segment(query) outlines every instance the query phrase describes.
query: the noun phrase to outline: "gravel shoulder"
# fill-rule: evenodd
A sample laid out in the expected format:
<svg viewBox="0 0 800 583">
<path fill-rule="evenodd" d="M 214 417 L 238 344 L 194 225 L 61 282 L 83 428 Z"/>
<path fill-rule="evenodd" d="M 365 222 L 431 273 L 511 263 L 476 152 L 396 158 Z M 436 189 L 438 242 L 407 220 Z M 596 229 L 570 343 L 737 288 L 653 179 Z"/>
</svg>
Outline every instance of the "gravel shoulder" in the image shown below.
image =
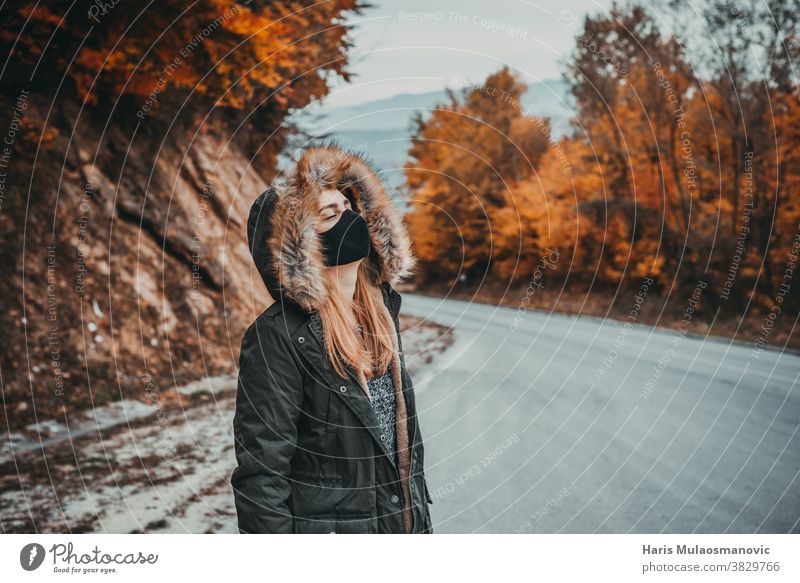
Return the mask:
<svg viewBox="0 0 800 583">
<path fill-rule="evenodd" d="M 0 459 L 0 523 L 4 533 L 152 533 L 237 533 L 233 494 L 229 482 L 235 463 L 232 423 L 235 408 L 236 376 L 231 374 L 206 379 L 180 387 L 152 392 L 151 402 L 126 401 L 71 415 L 70 425 L 49 421 L 3 437 Z M 424 371 L 452 342 L 451 330 L 405 315 L 400 319 L 407 366 L 412 377 Z"/>
</svg>

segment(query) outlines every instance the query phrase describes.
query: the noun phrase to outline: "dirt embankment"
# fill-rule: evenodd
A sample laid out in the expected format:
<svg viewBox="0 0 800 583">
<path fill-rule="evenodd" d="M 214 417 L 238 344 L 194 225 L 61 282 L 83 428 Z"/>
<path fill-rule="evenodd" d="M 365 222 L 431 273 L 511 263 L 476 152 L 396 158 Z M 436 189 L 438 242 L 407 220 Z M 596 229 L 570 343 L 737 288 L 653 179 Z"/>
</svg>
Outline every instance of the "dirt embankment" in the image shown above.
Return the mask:
<svg viewBox="0 0 800 583">
<path fill-rule="evenodd" d="M 28 185 L 19 179 L 7 187 L 3 223 L 14 235 L 4 237 L 4 310 L 0 318 L 2 329 L 2 383 L 9 430 L 47 419 L 69 424 L 70 415 L 91 407 L 125 399 L 150 401 L 150 392 L 235 369 L 242 331 L 263 308 L 264 287 L 252 264 L 246 240 L 246 220 L 251 202 L 266 188 L 269 172 L 260 172 L 238 145 L 192 129 L 147 128 L 148 119 L 137 126 L 86 119 L 88 114 L 66 104 L 59 116 L 69 122 L 50 132 L 33 158 Z M 23 151 L 10 161 L 19 170 L 26 164 Z M 44 107 L 31 98 L 27 111 Z"/>
</svg>

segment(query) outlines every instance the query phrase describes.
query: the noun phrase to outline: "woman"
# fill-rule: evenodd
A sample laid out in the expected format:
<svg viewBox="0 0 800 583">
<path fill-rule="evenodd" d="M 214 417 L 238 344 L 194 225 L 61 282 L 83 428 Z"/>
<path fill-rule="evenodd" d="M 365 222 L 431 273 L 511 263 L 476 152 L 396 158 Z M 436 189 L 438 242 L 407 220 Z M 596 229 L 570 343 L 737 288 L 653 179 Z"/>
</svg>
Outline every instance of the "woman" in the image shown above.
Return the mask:
<svg viewBox="0 0 800 583">
<path fill-rule="evenodd" d="M 415 263 L 402 221 L 371 167 L 364 158 L 330 143 L 305 149 L 286 179 L 260 196 L 252 207 L 248 223 L 248 236 L 253 257 L 273 301 L 245 333 L 242 344 L 234 430 L 237 467 L 231 476 L 240 533 L 433 533 L 428 506 L 432 501 L 424 477 L 424 449 L 416 412 L 413 385 L 405 367 L 398 321 L 401 298 L 392 286 L 411 273 Z"/>
</svg>

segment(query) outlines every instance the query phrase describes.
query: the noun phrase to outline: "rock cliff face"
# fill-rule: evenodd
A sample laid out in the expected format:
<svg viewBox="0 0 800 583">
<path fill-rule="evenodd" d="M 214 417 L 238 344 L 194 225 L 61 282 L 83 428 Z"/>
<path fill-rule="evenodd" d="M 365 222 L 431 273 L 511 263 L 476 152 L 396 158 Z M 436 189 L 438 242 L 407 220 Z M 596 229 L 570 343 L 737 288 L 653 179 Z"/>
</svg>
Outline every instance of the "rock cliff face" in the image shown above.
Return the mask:
<svg viewBox="0 0 800 583">
<path fill-rule="evenodd" d="M 3 254 L 2 381 L 10 428 L 52 417 L 64 421 L 64 416 L 94 404 L 125 398 L 153 401 L 163 389 L 202 377 L 236 370 L 241 333 L 265 306 L 266 293 L 247 248 L 246 219 L 252 200 L 266 189 L 275 165 L 258 170 L 240 145 L 194 129 L 162 131 L 166 138 L 142 137 L 140 126 L 86 124 L 77 110 L 64 112 L 62 118 L 74 121 L 48 133 L 36 152 L 15 151 L 10 161 L 18 176 L 6 189 L 2 216 Z"/>
</svg>

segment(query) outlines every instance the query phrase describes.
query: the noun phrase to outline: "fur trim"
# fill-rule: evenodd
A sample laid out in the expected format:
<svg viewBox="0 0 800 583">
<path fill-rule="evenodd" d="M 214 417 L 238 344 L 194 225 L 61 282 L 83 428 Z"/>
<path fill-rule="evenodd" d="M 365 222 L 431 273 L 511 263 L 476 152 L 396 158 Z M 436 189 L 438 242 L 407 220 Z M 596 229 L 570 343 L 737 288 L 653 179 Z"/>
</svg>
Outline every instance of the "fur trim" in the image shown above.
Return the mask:
<svg viewBox="0 0 800 583">
<path fill-rule="evenodd" d="M 364 155 L 343 148 L 334 142 L 305 149 L 283 184 L 276 185 L 277 199 L 272 221 L 273 233 L 268 243 L 277 279 L 285 295 L 307 311 L 315 311 L 328 299 L 323 277 L 325 267 L 321 243 L 314 229 L 319 219 L 318 203 L 320 192 L 335 187 L 350 198 L 354 209 L 364 215 L 368 225 L 373 249 L 368 259 L 375 274 L 373 283 L 377 286 L 384 282 L 394 285 L 412 274 L 417 262 L 411 252 L 410 240 L 398 211 L 369 162 Z"/>
<path fill-rule="evenodd" d="M 396 405 L 396 438 L 399 462 L 398 466 L 402 491 L 404 499 L 403 519 L 405 532 L 411 534 L 413 526 L 413 512 L 411 504 L 410 481 L 409 471 L 410 467 L 410 454 L 406 405 L 402 387 L 401 364 L 396 351 L 391 367 L 393 382 L 395 387 Z"/>
</svg>

